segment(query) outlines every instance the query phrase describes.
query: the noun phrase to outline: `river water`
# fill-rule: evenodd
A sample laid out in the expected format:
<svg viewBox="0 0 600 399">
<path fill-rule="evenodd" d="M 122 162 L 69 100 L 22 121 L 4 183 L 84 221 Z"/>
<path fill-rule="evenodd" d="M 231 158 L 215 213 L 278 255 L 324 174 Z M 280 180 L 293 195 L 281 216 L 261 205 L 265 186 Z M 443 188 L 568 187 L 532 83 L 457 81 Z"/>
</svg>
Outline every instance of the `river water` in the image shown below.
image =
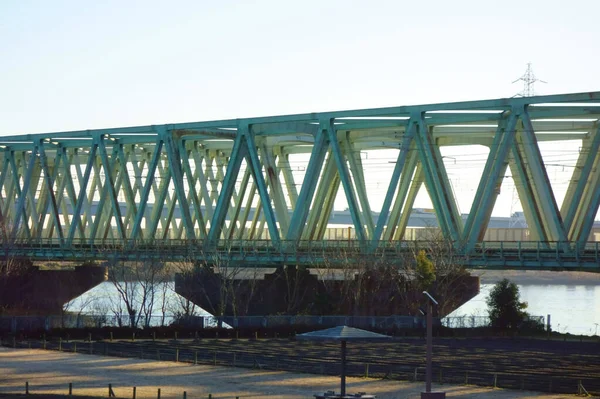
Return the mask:
<svg viewBox="0 0 600 399">
<path fill-rule="evenodd" d="M 588 335 L 600 335 L 600 275 L 586 275 L 579 277 L 574 274 L 564 275 L 553 273 L 545 277 L 521 275 L 508 275 L 510 280 L 516 282 L 519 288 L 521 300 L 528 303 L 527 311 L 532 315 L 539 316 L 551 315 L 551 324 L 553 331 L 564 333 Z M 118 294 L 111 283 L 106 282 L 89 291 L 74 301 L 68 310 L 75 311 L 83 308 L 85 313 L 110 313 L 110 308 L 118 298 Z M 480 294 L 448 316 L 483 316 L 487 315 L 486 299 L 495 281 L 505 276 L 486 275 L 481 277 L 482 281 Z M 179 297 L 173 290 L 173 284 L 169 282 L 166 291 L 167 297 L 167 313 L 174 313 L 178 308 Z M 154 312 L 159 315 L 160 309 L 157 301 Z M 198 314 L 206 316 L 206 312 L 199 310 Z"/>
<path fill-rule="evenodd" d="M 528 303 L 527 312 L 532 315 L 546 317 L 550 315 L 552 331 L 581 335 L 600 335 L 600 274 L 569 272 L 541 272 L 531 273 L 503 272 L 493 274 L 489 273 L 481 277 L 480 293 L 474 298 L 448 316 L 478 315 L 483 316 L 487 315 L 487 308 L 486 299 L 495 282 L 502 278 L 506 277 L 515 282 L 519 288 L 520 300 Z"/>
</svg>

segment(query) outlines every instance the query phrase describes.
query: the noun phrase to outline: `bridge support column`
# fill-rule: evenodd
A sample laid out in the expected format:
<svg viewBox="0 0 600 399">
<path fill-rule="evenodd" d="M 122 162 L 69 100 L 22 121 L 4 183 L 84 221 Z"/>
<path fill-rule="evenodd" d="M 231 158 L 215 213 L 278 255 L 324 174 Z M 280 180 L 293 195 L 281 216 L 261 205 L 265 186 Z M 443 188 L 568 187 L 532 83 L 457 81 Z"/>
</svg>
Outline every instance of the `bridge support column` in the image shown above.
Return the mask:
<svg viewBox="0 0 600 399">
<path fill-rule="evenodd" d="M 0 284 L 2 291 L 0 295 L 0 307 L 4 308 L 5 314 L 22 315 L 57 315 L 61 313 L 63 305 L 101 283 L 107 280 L 107 268 L 103 266 L 77 266 L 70 270 L 44 270 L 34 267 L 18 275 L 1 277 Z"/>
</svg>

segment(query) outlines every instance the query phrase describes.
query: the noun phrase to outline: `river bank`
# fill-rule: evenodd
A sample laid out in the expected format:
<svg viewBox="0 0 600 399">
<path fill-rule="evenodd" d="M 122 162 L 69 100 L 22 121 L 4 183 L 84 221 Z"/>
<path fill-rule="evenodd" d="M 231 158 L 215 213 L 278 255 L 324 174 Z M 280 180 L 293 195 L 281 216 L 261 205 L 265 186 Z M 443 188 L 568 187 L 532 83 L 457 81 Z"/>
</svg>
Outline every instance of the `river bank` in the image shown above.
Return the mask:
<svg viewBox="0 0 600 399">
<path fill-rule="evenodd" d="M 592 272 L 564 271 L 529 271 L 507 270 L 470 270 L 471 274 L 480 278 L 480 284 L 494 284 L 504 278 L 506 278 L 518 285 L 575 285 L 600 286 L 600 268 L 598 273 Z"/>
</svg>

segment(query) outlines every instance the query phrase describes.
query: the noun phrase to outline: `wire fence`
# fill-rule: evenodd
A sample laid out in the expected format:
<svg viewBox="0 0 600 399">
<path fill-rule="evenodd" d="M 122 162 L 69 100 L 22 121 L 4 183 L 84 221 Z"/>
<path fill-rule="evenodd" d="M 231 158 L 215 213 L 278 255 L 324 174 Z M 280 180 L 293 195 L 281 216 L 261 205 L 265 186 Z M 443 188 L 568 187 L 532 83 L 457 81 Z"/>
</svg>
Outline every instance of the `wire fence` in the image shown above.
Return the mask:
<svg viewBox="0 0 600 399">
<path fill-rule="evenodd" d="M 316 353 L 304 353 L 300 356 L 294 352 L 283 352 L 272 351 L 258 352 L 247 349 L 224 350 L 216 347 L 211 349 L 182 342 L 165 341 L 99 342 L 90 341 L 38 340 L 20 341 L 13 338 L 9 341 L 0 339 L 0 344 L 9 347 L 39 349 L 84 354 L 144 359 L 149 360 L 188 363 L 187 364 L 237 367 L 261 370 L 274 370 L 324 375 L 339 375 L 339 357 L 321 356 Z M 434 361 L 433 368 L 433 381 L 439 384 L 472 385 L 507 389 L 572 394 L 600 394 L 600 378 L 549 375 L 538 372 L 493 372 L 466 368 L 446 367 Z M 402 364 L 383 358 L 379 360 L 372 358 L 365 360 L 358 357 L 347 357 L 347 376 L 420 382 L 425 381 L 425 368 Z M 80 384 L 79 389 L 86 388 Z"/>
<path fill-rule="evenodd" d="M 158 399 L 167 397 L 172 398 L 179 398 L 186 399 L 191 397 L 200 398 L 216 399 L 217 395 L 200 393 L 188 390 L 182 390 L 175 387 L 153 388 L 142 386 L 127 386 L 108 383 L 103 385 L 87 382 L 83 383 L 79 381 L 76 382 L 47 384 L 34 379 L 31 381 L 21 381 L 18 387 L 13 386 L 9 387 L 0 387 L 0 393 L 34 395 L 55 395 L 62 397 L 75 395 L 88 397 L 129 398 L 135 399 L 156 397 Z M 218 399 L 239 399 L 241 396 L 228 396 L 218 395 Z"/>
<path fill-rule="evenodd" d="M 464 316 L 446 317 L 441 319 L 441 323 L 444 327 L 453 328 L 474 328 L 489 327 L 491 324 L 491 319 L 487 316 L 472 316 L 462 315 Z M 548 328 L 545 324 L 546 318 L 543 316 L 538 316 L 528 315 L 522 322 L 526 324 L 544 326 Z"/>
<path fill-rule="evenodd" d="M 319 327 L 326 328 L 342 325 L 365 329 L 375 329 L 383 331 L 424 329 L 426 321 L 424 317 L 400 316 L 329 316 L 299 315 L 249 316 L 239 317 L 225 316 L 221 317 L 189 315 L 184 316 L 170 314 L 135 318 L 133 325 L 132 319 L 126 315 L 65 314 L 57 316 L 0 316 L 0 332 L 9 332 L 13 333 L 37 331 L 49 331 L 57 329 L 85 329 L 111 327 L 118 328 L 122 327 L 149 328 L 176 326 L 189 329 L 222 328 L 247 329 L 278 328 L 288 328 Z M 434 325 L 454 329 L 490 327 L 490 319 L 486 316 L 458 316 L 434 319 Z M 544 316 L 529 316 L 526 322 L 543 325 L 545 320 Z"/>
<path fill-rule="evenodd" d="M 163 327 L 176 325 L 185 328 L 193 328 L 198 329 L 218 327 L 231 328 L 268 328 L 314 326 L 331 327 L 341 325 L 345 325 L 358 328 L 395 329 L 411 329 L 424 327 L 425 319 L 420 317 L 402 316 L 368 317 L 354 316 L 312 316 L 308 315 L 296 316 L 279 315 L 275 316 L 256 316 L 234 317 L 160 315 L 156 316 L 144 317 L 134 320 L 133 327 L 138 328 L 144 328 Z M 80 329 L 114 327 L 132 327 L 131 318 L 126 315 L 88 315 L 84 314 L 72 315 L 67 314 L 58 316 L 0 316 L 0 331 L 16 333 L 21 332 L 61 329 Z"/>
</svg>

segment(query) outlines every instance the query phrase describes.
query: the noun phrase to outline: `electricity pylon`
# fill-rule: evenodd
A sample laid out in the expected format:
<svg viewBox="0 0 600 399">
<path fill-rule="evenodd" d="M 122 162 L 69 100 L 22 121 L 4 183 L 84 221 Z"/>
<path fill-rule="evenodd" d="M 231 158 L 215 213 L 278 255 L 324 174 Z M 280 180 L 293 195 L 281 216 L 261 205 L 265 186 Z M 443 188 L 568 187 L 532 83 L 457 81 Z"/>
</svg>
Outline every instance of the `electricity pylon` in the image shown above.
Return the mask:
<svg viewBox="0 0 600 399">
<path fill-rule="evenodd" d="M 519 81 L 523 81 L 523 91 L 515 95 L 515 97 L 530 97 L 535 95 L 534 84 L 536 82 L 548 83 L 547 82 L 536 78 L 534 74 L 531 65 L 530 61 L 527 65 L 527 69 L 524 75 L 512 82 L 513 84 Z"/>
</svg>

